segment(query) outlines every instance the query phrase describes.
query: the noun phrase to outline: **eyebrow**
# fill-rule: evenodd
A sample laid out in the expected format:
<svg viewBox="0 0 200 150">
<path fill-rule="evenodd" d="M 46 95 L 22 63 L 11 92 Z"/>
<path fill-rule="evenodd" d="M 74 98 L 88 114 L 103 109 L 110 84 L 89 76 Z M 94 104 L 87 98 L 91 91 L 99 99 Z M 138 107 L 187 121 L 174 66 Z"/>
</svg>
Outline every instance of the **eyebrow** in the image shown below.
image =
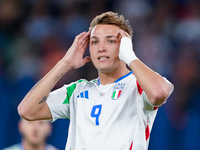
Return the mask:
<svg viewBox="0 0 200 150">
<path fill-rule="evenodd" d="M 117 38 L 117 36 L 111 35 L 110 36 L 106 36 L 106 38 L 110 38 L 115 37 Z"/>
<path fill-rule="evenodd" d="M 114 37 L 117 38 L 117 36 L 113 35 L 110 35 L 106 36 L 106 38 L 110 38 Z M 90 37 L 92 38 L 99 39 L 97 38 L 99 37 L 95 36 Z"/>
</svg>

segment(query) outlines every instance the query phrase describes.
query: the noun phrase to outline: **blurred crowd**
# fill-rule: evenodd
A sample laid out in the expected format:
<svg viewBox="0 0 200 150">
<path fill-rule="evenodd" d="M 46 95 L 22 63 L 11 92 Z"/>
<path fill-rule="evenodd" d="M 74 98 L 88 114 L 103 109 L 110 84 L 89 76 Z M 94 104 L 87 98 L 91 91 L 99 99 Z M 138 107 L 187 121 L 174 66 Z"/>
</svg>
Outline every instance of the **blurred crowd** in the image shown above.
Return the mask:
<svg viewBox="0 0 200 150">
<path fill-rule="evenodd" d="M 20 137 L 17 130 L 17 122 L 19 119 L 17 112 L 17 107 L 20 102 L 33 85 L 47 73 L 64 55 L 72 43 L 76 35 L 83 31 L 88 31 L 91 20 L 96 16 L 106 11 L 113 11 L 123 15 L 129 20 L 134 32 L 133 40 L 135 53 L 145 64 L 163 76 L 167 77 L 175 86 L 175 90 L 165 105 L 160 108 L 154 124 L 151 136 L 149 150 L 200 150 L 200 57 L 200 0 L 0 0 L 0 102 L 0 149 L 20 141 Z M 91 62 L 82 67 L 76 70 L 72 70 L 59 81 L 55 88 L 84 77 L 89 80 L 97 77 L 97 73 Z M 60 149 L 64 149 L 68 128 L 68 120 L 54 122 L 54 128 L 50 142 Z M 89 55 L 88 49 L 85 55 Z"/>
</svg>

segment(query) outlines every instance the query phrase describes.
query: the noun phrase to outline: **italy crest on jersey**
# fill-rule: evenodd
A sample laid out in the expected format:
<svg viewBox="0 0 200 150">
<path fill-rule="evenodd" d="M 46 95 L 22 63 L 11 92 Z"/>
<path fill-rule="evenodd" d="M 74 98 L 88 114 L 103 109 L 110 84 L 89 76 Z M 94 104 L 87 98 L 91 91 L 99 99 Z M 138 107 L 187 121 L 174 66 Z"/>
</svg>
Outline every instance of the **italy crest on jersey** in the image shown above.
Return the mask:
<svg viewBox="0 0 200 150">
<path fill-rule="evenodd" d="M 121 95 L 125 85 L 124 83 L 119 83 L 115 85 L 113 90 L 112 97 L 113 100 L 117 100 Z"/>
</svg>

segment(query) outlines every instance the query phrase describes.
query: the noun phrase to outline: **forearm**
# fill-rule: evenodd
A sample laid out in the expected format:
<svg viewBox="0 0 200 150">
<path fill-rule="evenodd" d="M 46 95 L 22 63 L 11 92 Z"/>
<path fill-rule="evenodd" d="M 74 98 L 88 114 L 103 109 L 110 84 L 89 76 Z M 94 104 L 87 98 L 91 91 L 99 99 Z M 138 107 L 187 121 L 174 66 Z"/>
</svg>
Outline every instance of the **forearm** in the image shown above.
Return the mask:
<svg viewBox="0 0 200 150">
<path fill-rule="evenodd" d="M 19 105 L 18 108 L 18 113 L 24 118 L 28 120 L 47 119 L 51 119 L 51 114 L 46 102 L 48 96 L 50 92 L 55 85 L 65 73 L 67 73 L 69 70 L 79 68 L 85 65 L 85 63 L 91 61 L 91 57 L 85 57 L 83 58 L 84 53 L 89 43 L 89 41 L 90 31 L 86 32 L 83 32 L 76 36 L 76 37 L 72 45 L 67 51 L 65 55 L 55 66 L 52 70 L 35 85 L 25 97 Z"/>
<path fill-rule="evenodd" d="M 52 70 L 37 83 L 27 94 L 19 105 L 18 108 L 18 113 L 24 118 L 28 120 L 43 119 L 43 116 L 45 120 L 46 119 L 50 117 L 48 111 L 45 112 L 47 112 L 46 114 L 42 114 L 40 113 L 43 108 L 44 110 L 44 108 L 46 104 L 46 100 L 50 92 L 55 85 L 65 73 L 71 69 L 71 68 L 67 66 L 61 61 L 59 61 Z"/>
<path fill-rule="evenodd" d="M 119 49 L 119 58 L 127 64 L 131 69 L 135 75 L 136 78 L 140 85 L 143 89 L 146 94 L 148 99 L 153 105 L 157 105 L 157 106 L 161 104 L 165 101 L 169 94 L 170 90 L 170 88 L 168 84 L 164 79 L 164 78 L 154 71 L 148 67 L 138 59 L 133 50 L 132 43 L 132 42 L 128 34 L 125 32 L 121 30 L 120 33 L 122 37 Z"/>
<path fill-rule="evenodd" d="M 154 71 L 148 67 L 138 59 L 133 61 L 129 64 L 130 69 L 131 68 L 135 75 L 138 82 L 143 89 L 146 94 L 148 99 L 153 105 L 157 105 L 157 106 L 161 104 L 165 101 L 169 94 L 170 88 L 168 84 L 164 79 L 164 78 Z"/>
</svg>

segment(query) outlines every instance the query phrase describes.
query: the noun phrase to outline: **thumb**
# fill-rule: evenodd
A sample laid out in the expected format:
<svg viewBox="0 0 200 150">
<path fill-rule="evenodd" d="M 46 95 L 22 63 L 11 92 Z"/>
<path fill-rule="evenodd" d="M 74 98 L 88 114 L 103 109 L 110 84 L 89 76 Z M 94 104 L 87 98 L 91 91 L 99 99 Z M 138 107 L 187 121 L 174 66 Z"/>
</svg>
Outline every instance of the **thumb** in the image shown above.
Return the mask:
<svg viewBox="0 0 200 150">
<path fill-rule="evenodd" d="M 90 61 L 91 61 L 91 58 L 88 56 L 86 56 L 83 60 L 85 64 Z"/>
</svg>

